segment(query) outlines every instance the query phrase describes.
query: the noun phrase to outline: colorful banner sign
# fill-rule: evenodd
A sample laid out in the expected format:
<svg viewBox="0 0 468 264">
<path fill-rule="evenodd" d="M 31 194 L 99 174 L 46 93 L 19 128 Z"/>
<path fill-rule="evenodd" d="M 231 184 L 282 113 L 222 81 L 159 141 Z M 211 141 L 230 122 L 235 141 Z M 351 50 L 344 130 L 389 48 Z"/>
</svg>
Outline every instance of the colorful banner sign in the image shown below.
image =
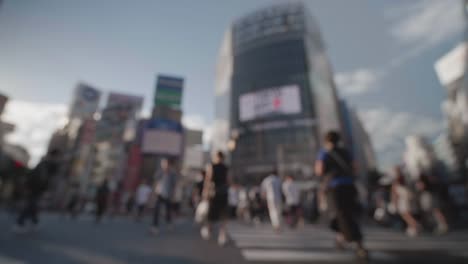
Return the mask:
<svg viewBox="0 0 468 264">
<path fill-rule="evenodd" d="M 250 93 L 244 94 L 239 97 L 239 120 L 242 122 L 254 120 L 256 119 L 273 115 L 297 114 L 301 112 L 301 108 L 300 91 L 298 85 L 289 85 L 280 87 L 266 89 Z"/>
<path fill-rule="evenodd" d="M 155 99 L 154 103 L 157 107 L 163 105 L 179 109 L 181 108 L 182 99 L 184 82 L 183 78 L 174 77 L 159 75 L 157 79 Z"/>
</svg>

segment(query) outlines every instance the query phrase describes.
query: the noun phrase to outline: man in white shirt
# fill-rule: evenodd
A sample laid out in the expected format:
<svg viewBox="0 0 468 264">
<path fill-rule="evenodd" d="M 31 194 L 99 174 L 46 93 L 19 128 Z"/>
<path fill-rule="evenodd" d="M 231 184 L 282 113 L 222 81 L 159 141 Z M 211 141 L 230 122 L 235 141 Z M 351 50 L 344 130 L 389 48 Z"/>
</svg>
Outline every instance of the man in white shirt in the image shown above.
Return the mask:
<svg viewBox="0 0 468 264">
<path fill-rule="evenodd" d="M 136 193 L 137 213 L 137 220 L 141 219 L 142 216 L 146 207 L 150 196 L 152 192 L 152 188 L 148 184 L 147 180 L 143 180 L 140 184 L 138 188 Z"/>
<path fill-rule="evenodd" d="M 300 211 L 300 192 L 299 188 L 290 174 L 289 176 L 287 176 L 282 186 L 282 189 L 286 199 L 286 204 L 288 208 L 288 221 L 290 225 L 295 226 L 297 223 L 299 219 Z"/>
<path fill-rule="evenodd" d="M 275 231 L 280 231 L 281 227 L 281 215 L 282 211 L 281 204 L 281 180 L 279 176 L 278 176 L 276 172 L 272 172 L 271 174 L 264 179 L 261 185 L 262 193 L 264 197 L 266 197 L 269 214 L 272 225 Z"/>
<path fill-rule="evenodd" d="M 156 183 L 156 190 L 155 190 L 157 197 L 155 206 L 154 211 L 153 220 L 153 224 L 151 229 L 151 233 L 155 234 L 155 235 L 159 233 L 159 215 L 161 206 L 165 206 L 165 214 L 166 222 L 169 226 L 170 229 L 172 229 L 172 205 L 174 194 L 175 189 L 177 182 L 177 175 L 173 167 L 173 160 L 163 159 L 161 161 L 161 169 L 157 172 L 155 176 Z"/>
</svg>

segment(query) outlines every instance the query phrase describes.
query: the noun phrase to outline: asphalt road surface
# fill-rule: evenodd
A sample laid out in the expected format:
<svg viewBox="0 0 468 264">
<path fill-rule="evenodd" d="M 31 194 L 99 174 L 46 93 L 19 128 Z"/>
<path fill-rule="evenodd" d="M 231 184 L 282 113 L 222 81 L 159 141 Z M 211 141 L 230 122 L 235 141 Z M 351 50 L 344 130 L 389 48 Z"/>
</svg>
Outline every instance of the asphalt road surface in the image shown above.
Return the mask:
<svg viewBox="0 0 468 264">
<path fill-rule="evenodd" d="M 333 242 L 333 234 L 324 227 L 309 225 L 297 230 L 285 230 L 280 234 L 275 234 L 267 224 L 254 226 L 237 223 L 230 223 L 229 230 L 231 241 L 229 245 L 223 248 L 218 247 L 215 240 L 203 241 L 199 236 L 197 228 L 190 219 L 178 219 L 173 230 L 161 229 L 159 236 L 154 236 L 149 233 L 149 219 L 139 223 L 127 218 L 106 219 L 102 224 L 96 224 L 90 216 L 83 216 L 74 221 L 58 215 L 42 215 L 40 229 L 36 232 L 19 235 L 11 232 L 13 218 L 5 214 L 0 214 L 1 235 L 0 240 L 0 263 L 10 264 L 29 263 L 95 263 L 112 264 L 135 263 L 191 264 L 202 263 L 319 263 L 357 263 L 352 250 L 336 251 Z M 441 236 L 427 234 L 416 238 L 409 238 L 397 231 L 374 227 L 365 228 L 366 245 L 370 250 L 371 263 L 468 263 L 468 230 L 454 232 Z"/>
</svg>

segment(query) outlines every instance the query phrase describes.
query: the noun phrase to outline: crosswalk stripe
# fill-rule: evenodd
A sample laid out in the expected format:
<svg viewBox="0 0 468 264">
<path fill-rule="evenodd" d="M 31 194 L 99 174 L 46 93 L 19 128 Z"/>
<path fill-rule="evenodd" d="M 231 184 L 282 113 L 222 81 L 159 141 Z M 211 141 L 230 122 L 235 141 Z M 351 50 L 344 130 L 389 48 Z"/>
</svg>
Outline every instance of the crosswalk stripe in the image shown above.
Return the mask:
<svg viewBox="0 0 468 264">
<path fill-rule="evenodd" d="M 0 263 L 5 264 L 25 264 L 25 262 L 11 258 L 10 257 L 0 256 Z"/>
<path fill-rule="evenodd" d="M 271 262 L 276 261 L 344 261 L 349 260 L 353 256 L 350 254 L 342 253 L 334 254 L 318 252 L 302 251 L 275 250 L 255 250 L 248 249 L 242 251 L 242 254 L 245 259 L 249 261 L 267 261 Z"/>
<path fill-rule="evenodd" d="M 274 232 L 269 225 L 251 226 L 236 224 L 230 224 L 228 228 L 228 232 L 234 243 L 240 250 L 245 259 L 249 261 L 263 261 L 267 262 L 280 261 L 294 262 L 295 261 L 315 261 L 319 262 L 338 261 L 345 261 L 352 260 L 354 254 L 351 252 L 339 252 L 335 250 L 334 239 L 334 234 L 325 228 L 321 228 L 317 226 L 308 226 L 294 230 L 285 230 L 279 234 Z M 446 251 L 455 252 L 452 254 L 460 254 L 468 248 L 468 240 L 464 234 L 456 233 L 438 237 L 430 236 L 422 236 L 414 238 L 409 238 L 402 232 L 396 232 L 392 230 L 386 230 L 372 228 L 364 230 L 365 243 L 366 247 L 370 250 L 372 259 L 389 260 L 396 258 L 396 252 L 421 251 Z"/>
<path fill-rule="evenodd" d="M 375 242 L 373 241 L 365 243 L 366 247 L 370 250 L 402 251 L 432 250 L 436 251 L 449 250 L 460 250 L 462 251 L 468 249 L 468 244 L 459 244 L 455 245 L 453 244 L 433 242 L 421 244 L 417 243 L 403 243 Z M 299 243 L 283 242 L 283 241 L 267 243 L 260 243 L 242 242 L 236 241 L 235 245 L 242 248 L 257 248 L 280 249 L 309 249 L 313 250 L 324 249 L 334 249 L 334 245 L 331 243 L 326 243 L 322 242 L 316 243 Z"/>
<path fill-rule="evenodd" d="M 352 260 L 356 256 L 350 252 L 324 252 L 302 251 L 280 250 L 269 250 L 247 249 L 242 252 L 243 257 L 247 260 L 253 262 L 257 261 L 280 262 L 288 261 L 289 262 L 310 261 L 323 262 L 346 261 Z M 381 252 L 373 252 L 370 257 L 375 260 L 392 260 L 396 258 L 390 254 L 385 253 Z"/>
</svg>

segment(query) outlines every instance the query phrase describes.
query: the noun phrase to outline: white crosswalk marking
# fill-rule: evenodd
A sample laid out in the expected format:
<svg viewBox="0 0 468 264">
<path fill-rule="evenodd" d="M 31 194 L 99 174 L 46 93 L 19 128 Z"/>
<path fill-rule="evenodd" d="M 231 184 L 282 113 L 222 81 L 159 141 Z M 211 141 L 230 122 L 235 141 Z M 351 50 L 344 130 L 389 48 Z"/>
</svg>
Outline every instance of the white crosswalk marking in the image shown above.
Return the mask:
<svg viewBox="0 0 468 264">
<path fill-rule="evenodd" d="M 321 263 L 322 262 L 333 262 L 354 261 L 354 255 L 352 251 L 337 251 L 334 247 L 334 234 L 324 227 L 313 226 L 309 225 L 301 229 L 295 230 L 284 230 L 281 234 L 274 233 L 270 225 L 250 226 L 237 223 L 231 223 L 228 228 L 230 236 L 236 246 L 241 249 L 241 253 L 246 260 L 256 262 L 256 261 L 271 262 L 275 261 L 286 262 L 304 262 L 308 261 Z M 370 228 L 365 230 L 366 247 L 370 250 L 372 259 L 387 261 L 394 260 L 398 257 L 395 252 L 427 251 L 432 250 L 443 250 L 453 252 L 464 252 L 468 246 L 468 240 L 466 234 L 463 236 L 457 236 L 457 234 L 451 234 L 444 236 L 434 236 L 428 235 L 415 238 L 409 238 L 403 234 L 392 230 L 377 228 Z"/>
<path fill-rule="evenodd" d="M 5 264 L 25 264 L 25 262 L 11 258 L 10 257 L 0 256 L 0 263 Z"/>
</svg>

